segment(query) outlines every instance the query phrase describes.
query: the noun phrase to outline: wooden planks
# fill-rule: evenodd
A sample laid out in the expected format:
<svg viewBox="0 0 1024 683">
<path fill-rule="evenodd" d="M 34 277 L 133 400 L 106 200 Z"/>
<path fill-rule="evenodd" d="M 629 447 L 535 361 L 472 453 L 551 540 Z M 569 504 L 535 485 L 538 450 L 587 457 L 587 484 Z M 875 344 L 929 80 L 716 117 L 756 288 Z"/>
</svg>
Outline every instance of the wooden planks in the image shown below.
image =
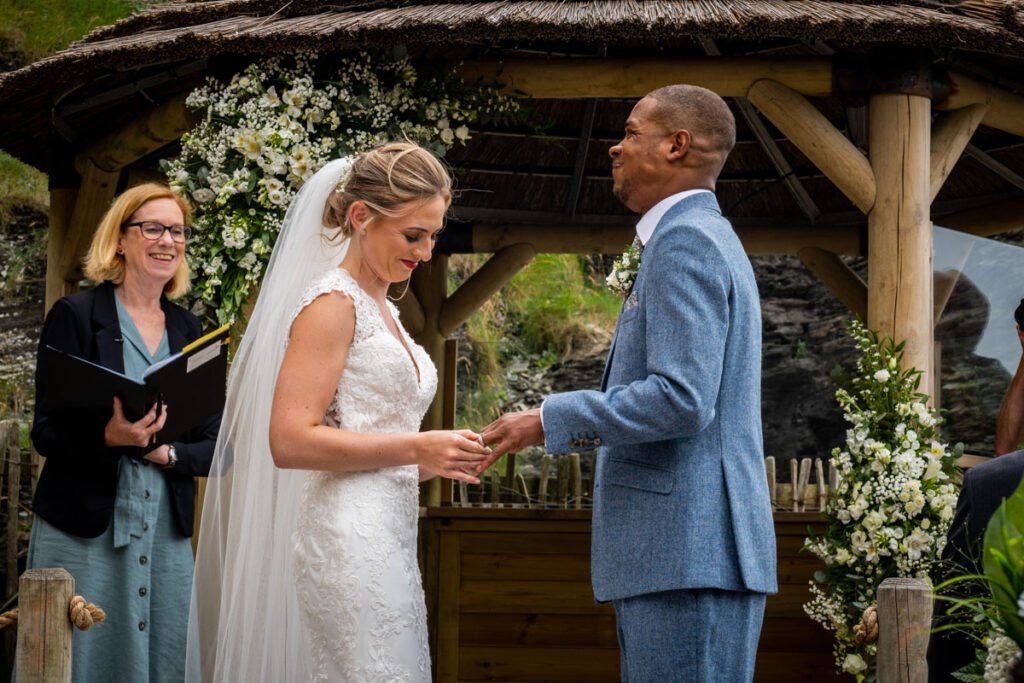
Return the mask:
<svg viewBox="0 0 1024 683">
<path fill-rule="evenodd" d="M 585 511 L 553 516 L 546 511 L 467 509 L 429 510 L 424 525 L 440 538 L 437 606 L 430 616 L 438 641 L 435 659 L 439 682 L 499 681 L 505 683 L 544 681 L 551 683 L 619 681 L 619 659 L 614 612 L 610 604 L 596 605 L 590 583 L 590 530 Z M 802 609 L 809 598 L 808 583 L 822 563 L 802 549 L 809 527 L 820 532 L 823 526 L 817 513 L 784 513 L 776 515 L 779 593 L 768 598 L 754 677 L 757 683 L 784 681 L 840 681 L 834 672 L 831 634 L 809 619 Z"/>
</svg>

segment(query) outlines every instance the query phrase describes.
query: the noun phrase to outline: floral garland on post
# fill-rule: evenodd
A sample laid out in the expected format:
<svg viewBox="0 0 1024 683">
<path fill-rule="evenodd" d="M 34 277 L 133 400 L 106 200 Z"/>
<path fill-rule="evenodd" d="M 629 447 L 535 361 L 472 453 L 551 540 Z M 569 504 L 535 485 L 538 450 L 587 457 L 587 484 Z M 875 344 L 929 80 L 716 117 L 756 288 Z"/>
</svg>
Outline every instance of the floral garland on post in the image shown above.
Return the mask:
<svg viewBox="0 0 1024 683">
<path fill-rule="evenodd" d="M 854 632 L 866 609 L 875 603 L 877 588 L 886 577 L 911 577 L 928 579 L 931 567 L 938 561 L 955 509 L 958 487 L 949 479 L 963 447 L 949 450 L 940 437 L 941 418 L 926 406 L 927 396 L 917 391 L 921 373 L 915 369 L 902 370 L 903 344 L 896 344 L 855 321 L 848 326 L 860 352 L 851 390 L 841 389 L 835 394 L 851 427 L 847 430 L 846 447 L 834 449 L 830 461 L 840 477 L 824 513 L 826 524 L 824 536 L 807 538 L 804 546 L 824 561 L 828 568 L 817 573 L 810 587 L 813 598 L 804 607 L 810 617 L 836 633 L 835 653 L 837 667 L 864 680 L 877 649 Z"/>
<path fill-rule="evenodd" d="M 275 57 L 248 66 L 225 82 L 211 78 L 187 97 L 187 106 L 202 116 L 197 127 L 183 136 L 180 155 L 160 162 L 172 186 L 195 205 L 195 233 L 189 243 L 189 256 L 195 277 L 193 310 L 203 316 L 212 306 L 219 323 L 233 322 L 260 280 L 289 204 L 305 180 L 329 160 L 362 152 L 386 141 L 407 139 L 423 145 L 442 157 L 450 146 L 470 139 L 469 124 L 510 119 L 520 110 L 518 101 L 493 84 L 463 82 L 454 74 L 422 77 L 400 47 L 388 55 L 361 53 L 330 62 L 309 54 Z"/>
</svg>

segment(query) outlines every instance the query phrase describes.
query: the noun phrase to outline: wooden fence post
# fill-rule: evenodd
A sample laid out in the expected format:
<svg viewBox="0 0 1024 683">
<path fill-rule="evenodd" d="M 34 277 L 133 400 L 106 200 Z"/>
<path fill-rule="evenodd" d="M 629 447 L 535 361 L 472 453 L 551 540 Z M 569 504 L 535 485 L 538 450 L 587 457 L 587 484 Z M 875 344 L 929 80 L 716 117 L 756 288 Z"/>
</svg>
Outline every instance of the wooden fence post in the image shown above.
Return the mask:
<svg viewBox="0 0 1024 683">
<path fill-rule="evenodd" d="M 18 573 L 18 537 L 17 533 L 20 496 L 21 466 L 21 455 L 19 443 L 20 425 L 16 420 L 6 420 L 0 423 L 0 454 L 7 462 L 7 480 L 8 514 L 6 530 L 6 554 L 5 563 L 7 574 L 5 593 L 9 598 L 17 590 Z"/>
<path fill-rule="evenodd" d="M 69 606 L 74 590 L 74 579 L 65 569 L 28 569 L 22 576 L 20 582 L 16 676 L 18 683 L 71 683 L 72 625 L 69 616 Z"/>
<path fill-rule="evenodd" d="M 918 683 L 928 679 L 926 657 L 932 618 L 932 587 L 921 579 L 899 578 L 887 578 L 880 585 L 877 594 L 877 604 L 879 633 L 877 655 L 877 683 Z"/>
</svg>

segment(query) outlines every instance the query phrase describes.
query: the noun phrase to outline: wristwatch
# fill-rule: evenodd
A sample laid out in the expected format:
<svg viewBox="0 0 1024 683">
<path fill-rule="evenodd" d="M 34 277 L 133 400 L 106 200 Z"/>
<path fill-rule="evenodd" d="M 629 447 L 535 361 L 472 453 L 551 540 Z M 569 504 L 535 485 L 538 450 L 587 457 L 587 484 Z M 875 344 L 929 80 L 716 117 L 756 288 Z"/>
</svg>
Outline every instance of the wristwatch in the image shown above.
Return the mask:
<svg viewBox="0 0 1024 683">
<path fill-rule="evenodd" d="M 168 444 L 168 461 L 164 466 L 163 464 L 163 469 L 173 469 L 177 463 L 178 459 L 175 448 L 173 444 Z"/>
</svg>

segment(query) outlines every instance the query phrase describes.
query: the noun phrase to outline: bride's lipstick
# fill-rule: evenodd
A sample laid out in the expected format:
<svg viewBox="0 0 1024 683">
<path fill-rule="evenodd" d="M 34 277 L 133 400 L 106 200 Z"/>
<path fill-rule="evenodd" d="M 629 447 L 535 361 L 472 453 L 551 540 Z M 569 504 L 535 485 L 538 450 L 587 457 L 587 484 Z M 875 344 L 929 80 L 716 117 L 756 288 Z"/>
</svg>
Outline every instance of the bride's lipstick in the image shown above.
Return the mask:
<svg viewBox="0 0 1024 683">
<path fill-rule="evenodd" d="M 419 265 L 419 261 L 413 261 L 402 259 L 400 259 L 401 261 L 408 269 L 413 270 Z"/>
</svg>

